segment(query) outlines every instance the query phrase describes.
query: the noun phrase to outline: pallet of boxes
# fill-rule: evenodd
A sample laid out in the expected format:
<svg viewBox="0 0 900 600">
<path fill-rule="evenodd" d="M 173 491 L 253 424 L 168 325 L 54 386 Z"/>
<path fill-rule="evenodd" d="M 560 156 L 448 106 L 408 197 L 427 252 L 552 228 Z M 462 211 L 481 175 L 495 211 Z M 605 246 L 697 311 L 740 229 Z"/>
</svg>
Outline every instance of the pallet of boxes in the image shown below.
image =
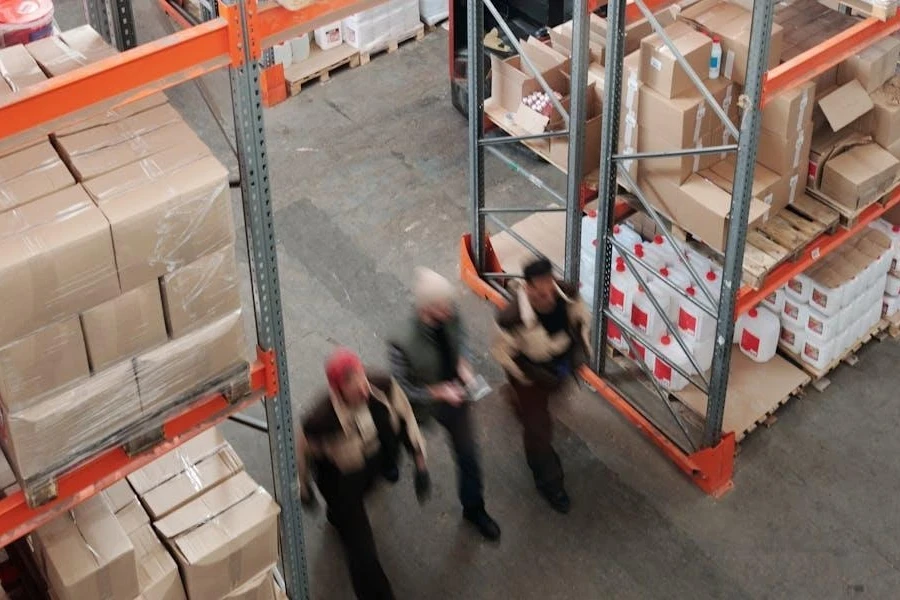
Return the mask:
<svg viewBox="0 0 900 600">
<path fill-rule="evenodd" d="M 217 390 L 239 393 L 248 386 L 247 352 L 234 253 L 234 229 L 227 172 L 162 95 L 156 95 L 55 130 L 48 136 L 27 133 L 5 143 L 0 155 L 0 302 L 6 311 L 0 325 L 0 442 L 32 506 L 55 497 L 57 476 L 103 450 L 130 442 L 159 428 L 164 417 L 199 396 Z M 55 76 L 112 52 L 92 30 L 82 28 L 55 38 L 1 51 L 3 78 L 16 71 Z"/>
<path fill-rule="evenodd" d="M 49 597 L 54 600 L 251 600 L 273 600 L 285 598 L 272 577 L 278 556 L 278 505 L 243 469 L 243 463 L 217 430 L 212 428 L 37 530 L 29 539 L 40 571 L 46 579 Z"/>
</svg>

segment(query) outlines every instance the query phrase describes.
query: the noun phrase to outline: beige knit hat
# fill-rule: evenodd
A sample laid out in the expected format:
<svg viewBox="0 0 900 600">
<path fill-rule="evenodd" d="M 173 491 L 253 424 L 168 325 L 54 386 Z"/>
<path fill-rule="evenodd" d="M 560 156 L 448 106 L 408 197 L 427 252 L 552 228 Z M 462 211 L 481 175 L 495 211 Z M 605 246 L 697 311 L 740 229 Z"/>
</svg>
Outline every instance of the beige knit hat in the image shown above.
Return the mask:
<svg viewBox="0 0 900 600">
<path fill-rule="evenodd" d="M 440 302 L 451 302 L 454 300 L 456 293 L 454 286 L 445 278 L 431 269 L 421 267 L 417 267 L 415 271 L 415 277 L 413 285 L 413 292 L 416 306 L 422 308 Z"/>
</svg>

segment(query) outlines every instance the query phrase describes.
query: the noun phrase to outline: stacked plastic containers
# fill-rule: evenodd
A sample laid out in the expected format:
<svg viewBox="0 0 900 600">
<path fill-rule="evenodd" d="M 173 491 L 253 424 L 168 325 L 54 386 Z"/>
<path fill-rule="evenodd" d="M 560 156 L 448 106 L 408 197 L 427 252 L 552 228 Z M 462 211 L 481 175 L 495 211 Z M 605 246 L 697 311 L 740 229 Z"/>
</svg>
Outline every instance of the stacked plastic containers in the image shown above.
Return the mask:
<svg viewBox="0 0 900 600">
<path fill-rule="evenodd" d="M 894 224 L 884 220 L 880 220 L 871 224 L 872 228 L 883 233 L 890 239 L 893 256 L 886 282 L 882 303 L 882 318 L 893 319 L 900 311 L 900 224 Z"/>
<path fill-rule="evenodd" d="M 805 272 L 790 280 L 785 287 L 768 297 L 763 305 L 779 311 L 781 328 L 779 340 L 782 347 L 817 369 L 822 370 L 841 357 L 872 329 L 881 319 L 886 299 L 892 298 L 887 292 L 894 291 L 888 274 L 897 255 L 895 241 L 878 226 L 866 229 Z M 895 291 L 900 295 L 900 285 Z"/>
<path fill-rule="evenodd" d="M 398 41 L 415 32 L 421 24 L 419 20 L 419 0 L 390 0 L 386 3 L 345 18 L 342 22 L 343 41 L 363 52 L 374 52 L 388 47 L 391 42 Z"/>
<path fill-rule="evenodd" d="M 27 44 L 33 41 L 51 36 L 53 28 L 54 7 L 51 0 L 0 0 L 0 48 L 10 47 L 20 44 Z"/>
</svg>

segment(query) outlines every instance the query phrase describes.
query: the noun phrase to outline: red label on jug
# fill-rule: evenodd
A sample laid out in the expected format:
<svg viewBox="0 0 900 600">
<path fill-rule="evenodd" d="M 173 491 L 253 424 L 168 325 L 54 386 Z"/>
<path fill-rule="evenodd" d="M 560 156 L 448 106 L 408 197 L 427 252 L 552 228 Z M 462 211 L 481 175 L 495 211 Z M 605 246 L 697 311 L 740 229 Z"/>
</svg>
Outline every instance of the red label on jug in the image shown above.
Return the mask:
<svg viewBox="0 0 900 600">
<path fill-rule="evenodd" d="M 619 289 L 615 287 L 611 286 L 610 289 L 610 306 L 613 307 L 619 308 L 620 310 L 624 310 L 624 293 Z"/>
<path fill-rule="evenodd" d="M 621 333 L 616 324 L 611 321 L 608 321 L 607 330 L 607 336 L 609 340 L 614 341 L 622 341 L 622 337 Z"/>
<path fill-rule="evenodd" d="M 786 328 L 781 329 L 780 339 L 787 344 L 791 346 L 795 343 L 795 334 Z"/>
<path fill-rule="evenodd" d="M 803 288 L 802 284 L 799 280 L 795 279 L 791 279 L 788 283 L 788 287 L 793 291 L 797 293 L 802 293 L 802 288 Z"/>
<path fill-rule="evenodd" d="M 795 305 L 791 304 L 790 302 L 786 302 L 783 309 L 785 314 L 794 319 L 797 319 L 799 312 L 799 308 Z"/>
<path fill-rule="evenodd" d="M 672 377 L 672 369 L 668 364 L 657 358 L 655 362 L 654 370 L 653 372 L 656 379 L 662 383 L 670 386 Z"/>
<path fill-rule="evenodd" d="M 828 296 L 820 291 L 821 290 L 814 289 L 811 297 L 813 303 L 824 308 L 827 308 L 828 300 Z"/>
<path fill-rule="evenodd" d="M 745 329 L 742 333 L 740 347 L 753 356 L 758 356 L 760 342 L 759 338 L 747 330 Z"/>
<path fill-rule="evenodd" d="M 643 333 L 646 333 L 648 324 L 648 315 L 643 311 L 634 305 L 632 308 L 631 322 Z"/>
<path fill-rule="evenodd" d="M 645 360 L 645 348 L 640 344 L 636 342 L 633 342 L 634 349 L 637 351 L 637 357 L 633 351 L 629 351 L 629 356 L 634 359 L 639 357 L 642 361 Z"/>
<path fill-rule="evenodd" d="M 813 360 L 818 360 L 819 356 L 819 349 L 811 344 L 807 343 L 804 347 L 804 355 L 805 355 Z"/>
<path fill-rule="evenodd" d="M 678 324 L 679 328 L 686 332 L 693 334 L 696 334 L 696 329 L 697 321 L 696 317 L 687 312 L 683 309 L 679 309 Z"/>
<path fill-rule="evenodd" d="M 777 296 L 775 292 L 772 293 L 766 297 L 765 301 L 770 304 L 770 305 L 775 306 L 777 305 L 776 298 Z"/>
<path fill-rule="evenodd" d="M 819 334 L 823 334 L 824 325 L 822 322 L 812 316 L 810 316 L 808 320 L 808 328 L 814 332 Z"/>
</svg>

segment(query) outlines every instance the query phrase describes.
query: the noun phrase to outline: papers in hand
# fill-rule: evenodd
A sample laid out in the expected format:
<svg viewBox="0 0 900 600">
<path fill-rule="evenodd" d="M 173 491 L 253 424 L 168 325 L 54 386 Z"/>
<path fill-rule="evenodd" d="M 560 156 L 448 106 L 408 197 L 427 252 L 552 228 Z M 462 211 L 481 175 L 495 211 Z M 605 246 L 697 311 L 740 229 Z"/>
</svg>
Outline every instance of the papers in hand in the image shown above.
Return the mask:
<svg viewBox="0 0 900 600">
<path fill-rule="evenodd" d="M 470 397 L 471 401 L 476 402 L 482 400 L 492 392 L 492 388 L 481 375 L 477 375 L 467 384 L 466 389 Z"/>
</svg>

